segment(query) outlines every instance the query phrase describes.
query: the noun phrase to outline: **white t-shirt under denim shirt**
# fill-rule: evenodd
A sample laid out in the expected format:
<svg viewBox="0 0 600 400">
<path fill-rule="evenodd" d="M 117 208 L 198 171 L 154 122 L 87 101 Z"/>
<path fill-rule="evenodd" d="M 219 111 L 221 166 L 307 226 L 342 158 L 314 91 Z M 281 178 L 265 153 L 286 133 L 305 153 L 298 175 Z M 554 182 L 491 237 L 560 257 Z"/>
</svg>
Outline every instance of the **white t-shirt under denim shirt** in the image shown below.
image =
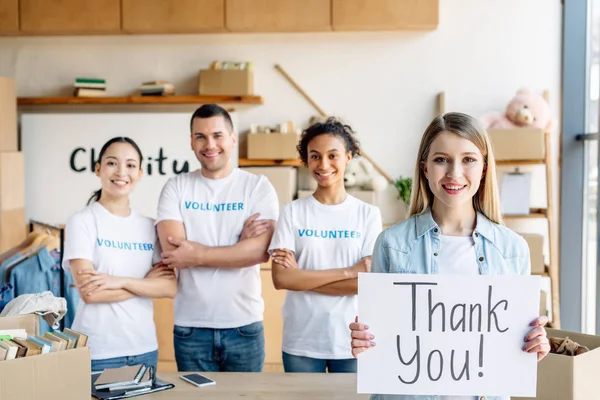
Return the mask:
<svg viewBox="0 0 600 400">
<path fill-rule="evenodd" d="M 270 252 L 275 249 L 282 248 L 294 251 L 299 268 L 309 270 L 321 270 L 350 267 L 365 257 L 372 255 L 374 243 L 382 228 L 382 221 L 379 209 L 348 195 L 342 203 L 334 205 L 326 205 L 319 202 L 312 195 L 295 201 L 284 206 L 269 248 Z M 350 332 L 348 325 L 357 314 L 357 300 L 355 295 L 341 296 L 326 295 L 308 291 L 288 291 L 282 311 L 284 323 L 282 350 L 289 354 L 320 359 L 351 359 Z"/>
<path fill-rule="evenodd" d="M 116 216 L 96 202 L 70 217 L 66 225 L 63 269 L 71 271 L 70 260 L 83 259 L 91 261 L 97 271 L 114 276 L 137 278 L 144 278 L 153 265 L 157 238 L 153 219 L 142 215 L 133 210 L 128 217 Z M 153 304 L 150 298 L 137 296 L 121 302 L 87 304 L 81 300 L 71 329 L 87 334 L 92 360 L 138 355 L 157 350 L 158 346 L 154 321 Z"/>
<path fill-rule="evenodd" d="M 204 177 L 199 170 L 178 175 L 169 179 L 163 189 L 159 200 L 157 221 L 171 220 L 183 222 L 187 239 L 208 246 L 231 246 L 238 243 L 244 224 L 249 217 L 256 213 L 261 213 L 258 219 L 277 220 L 279 212 L 279 205 L 277 195 L 272 185 L 265 176 L 257 175 L 235 168 L 228 176 L 220 179 L 209 179 Z M 177 326 L 222 329 L 236 328 L 263 320 L 264 304 L 261 293 L 260 265 L 252 265 L 242 268 L 223 268 L 216 265 L 205 267 L 194 267 L 179 270 L 178 291 L 174 306 L 174 321 Z"/>
<path fill-rule="evenodd" d="M 446 273 L 458 273 L 457 269 L 464 270 L 464 274 L 474 274 L 474 269 L 481 275 L 530 275 L 530 257 L 529 248 L 523 237 L 502 225 L 495 224 L 482 214 L 477 212 L 476 229 L 469 239 L 473 244 L 472 249 L 467 241 L 442 235 L 439 227 L 432 218 L 430 208 L 423 213 L 409 218 L 387 229 L 377 238 L 373 255 L 372 272 L 381 273 L 441 274 Z M 443 400 L 454 399 L 457 397 L 421 395 L 391 395 L 371 394 L 371 400 Z M 469 257 L 474 256 L 475 265 L 470 261 L 462 266 L 457 266 L 448 259 L 444 252 L 454 254 L 460 246 L 468 247 Z M 511 400 L 505 396 L 489 396 L 483 393 L 473 398 L 490 400 Z M 369 321 L 361 321 L 367 325 Z M 376 338 L 378 333 L 373 332 Z"/>
<path fill-rule="evenodd" d="M 439 266 L 439 274 L 446 275 L 479 275 L 479 268 L 477 263 L 474 239 L 470 236 L 454 236 L 440 235 Z M 440 400 L 478 400 L 477 396 L 440 396 Z"/>
</svg>

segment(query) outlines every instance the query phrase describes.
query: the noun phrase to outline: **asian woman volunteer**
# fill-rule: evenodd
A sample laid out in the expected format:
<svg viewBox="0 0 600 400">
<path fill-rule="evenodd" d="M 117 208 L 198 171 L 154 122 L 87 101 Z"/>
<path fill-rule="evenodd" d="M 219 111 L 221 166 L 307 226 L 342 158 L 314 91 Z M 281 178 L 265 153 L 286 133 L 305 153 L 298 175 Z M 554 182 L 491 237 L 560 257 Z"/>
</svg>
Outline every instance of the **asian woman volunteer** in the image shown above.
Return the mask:
<svg viewBox="0 0 600 400">
<path fill-rule="evenodd" d="M 94 193 L 87 207 L 71 216 L 66 225 L 66 235 L 63 268 L 72 272 L 82 300 L 78 307 L 72 329 L 87 335 L 92 359 L 92 371 L 128 365 L 144 364 L 156 367 L 158 346 L 154 321 L 152 298 L 174 297 L 177 290 L 177 281 L 173 270 L 161 264 L 153 264 L 153 257 L 160 259 L 160 251 L 155 250 L 157 238 L 153 219 L 143 216 L 130 207 L 129 197 L 142 176 L 141 162 L 143 158 L 140 149 L 133 140 L 125 137 L 117 137 L 108 141 L 101 149 L 95 171 L 101 182 L 101 189 Z"/>
</svg>

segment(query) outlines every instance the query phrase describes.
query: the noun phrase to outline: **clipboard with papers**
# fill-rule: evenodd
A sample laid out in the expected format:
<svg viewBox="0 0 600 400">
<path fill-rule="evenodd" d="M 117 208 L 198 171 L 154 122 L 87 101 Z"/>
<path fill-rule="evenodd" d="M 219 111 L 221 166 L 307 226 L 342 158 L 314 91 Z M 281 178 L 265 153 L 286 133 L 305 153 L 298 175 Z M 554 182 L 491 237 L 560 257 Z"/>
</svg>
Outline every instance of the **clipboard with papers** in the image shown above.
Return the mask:
<svg viewBox="0 0 600 400">
<path fill-rule="evenodd" d="M 531 172 L 521 172 L 517 167 L 514 172 L 507 173 L 503 175 L 500 187 L 500 202 L 502 215 L 526 215 L 530 213 Z"/>
</svg>

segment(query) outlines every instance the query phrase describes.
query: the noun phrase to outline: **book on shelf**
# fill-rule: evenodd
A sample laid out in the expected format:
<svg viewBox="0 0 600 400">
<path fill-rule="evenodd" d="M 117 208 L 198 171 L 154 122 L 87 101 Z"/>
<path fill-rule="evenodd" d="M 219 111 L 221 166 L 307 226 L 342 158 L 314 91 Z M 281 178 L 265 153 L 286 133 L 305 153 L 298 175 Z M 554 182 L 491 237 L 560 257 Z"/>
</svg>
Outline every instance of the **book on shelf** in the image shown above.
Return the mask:
<svg viewBox="0 0 600 400">
<path fill-rule="evenodd" d="M 106 80 L 99 78 L 86 78 L 79 77 L 75 78 L 73 95 L 77 97 L 98 97 L 106 95 Z"/>
<path fill-rule="evenodd" d="M 83 88 L 75 88 L 74 92 L 74 96 L 77 97 L 102 97 L 106 96 L 106 91 L 105 89 Z"/>
<path fill-rule="evenodd" d="M 90 78 L 80 77 L 76 77 L 75 79 L 75 83 L 78 84 L 106 84 L 106 80 L 101 78 Z"/>
<path fill-rule="evenodd" d="M 173 84 L 167 81 L 159 80 L 153 81 L 143 82 L 139 89 L 141 96 L 158 96 L 175 95 L 175 88 Z"/>
</svg>

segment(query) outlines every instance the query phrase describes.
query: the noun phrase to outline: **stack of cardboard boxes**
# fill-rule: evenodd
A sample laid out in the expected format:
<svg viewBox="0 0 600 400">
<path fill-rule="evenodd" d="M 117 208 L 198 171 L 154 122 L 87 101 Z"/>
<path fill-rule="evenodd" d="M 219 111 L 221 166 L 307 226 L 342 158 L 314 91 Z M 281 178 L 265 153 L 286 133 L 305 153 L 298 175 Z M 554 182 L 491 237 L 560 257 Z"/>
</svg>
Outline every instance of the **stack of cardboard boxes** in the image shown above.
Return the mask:
<svg viewBox="0 0 600 400">
<path fill-rule="evenodd" d="M 45 399 L 77 399 L 90 398 L 90 357 L 88 347 L 9 360 L 0 362 L 0 400 L 20 399 L 24 400 Z M 27 225 L 25 209 L 24 170 L 23 154 L 18 150 L 17 118 L 17 103 L 15 82 L 11 79 L 0 76 L 0 252 L 3 252 L 21 243 L 27 235 Z M 0 329 L 25 329 L 28 335 L 39 335 L 39 315 L 23 315 L 21 316 L 0 318 Z"/>
<path fill-rule="evenodd" d="M 27 230 L 25 207 L 24 170 L 23 154 L 18 151 L 17 118 L 17 103 L 15 82 L 11 79 L 0 76 L 0 252 L 3 252 L 19 244 L 25 238 Z"/>
</svg>

